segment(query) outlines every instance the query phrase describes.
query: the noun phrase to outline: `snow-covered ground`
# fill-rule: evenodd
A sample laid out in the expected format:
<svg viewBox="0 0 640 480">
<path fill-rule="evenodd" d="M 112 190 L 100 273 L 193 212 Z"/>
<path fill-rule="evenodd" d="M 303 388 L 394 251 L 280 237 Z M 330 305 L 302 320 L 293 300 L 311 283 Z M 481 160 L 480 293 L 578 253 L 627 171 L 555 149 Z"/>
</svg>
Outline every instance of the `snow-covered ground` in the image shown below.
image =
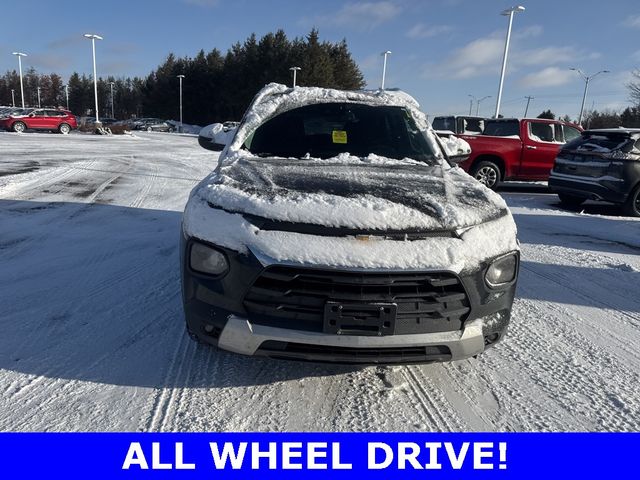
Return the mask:
<svg viewBox="0 0 640 480">
<path fill-rule="evenodd" d="M 612 206 L 587 204 L 583 213 L 564 212 L 540 184 L 522 185 L 502 191 L 518 223 L 523 259 L 512 325 L 505 341 L 476 359 L 427 366 L 349 368 L 248 358 L 195 345 L 183 332 L 177 249 L 181 213 L 191 188 L 213 168 L 216 155 L 200 148 L 195 137 L 139 132 L 134 137 L 0 133 L 0 430 L 639 430 L 640 426 L 640 220 L 621 217 Z"/>
</svg>

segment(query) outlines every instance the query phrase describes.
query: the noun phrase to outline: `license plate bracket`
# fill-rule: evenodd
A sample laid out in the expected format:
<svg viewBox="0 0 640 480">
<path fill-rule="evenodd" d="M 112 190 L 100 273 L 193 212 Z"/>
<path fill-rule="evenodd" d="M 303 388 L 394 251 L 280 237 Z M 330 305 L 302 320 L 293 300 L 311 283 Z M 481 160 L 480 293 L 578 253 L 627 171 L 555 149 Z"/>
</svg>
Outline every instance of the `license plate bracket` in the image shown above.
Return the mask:
<svg viewBox="0 0 640 480">
<path fill-rule="evenodd" d="M 324 318 L 323 333 L 343 335 L 369 335 L 374 336 L 393 335 L 395 331 L 395 327 L 397 314 L 397 305 L 394 303 L 380 303 L 354 304 L 331 301 L 325 303 L 324 312 Z"/>
</svg>

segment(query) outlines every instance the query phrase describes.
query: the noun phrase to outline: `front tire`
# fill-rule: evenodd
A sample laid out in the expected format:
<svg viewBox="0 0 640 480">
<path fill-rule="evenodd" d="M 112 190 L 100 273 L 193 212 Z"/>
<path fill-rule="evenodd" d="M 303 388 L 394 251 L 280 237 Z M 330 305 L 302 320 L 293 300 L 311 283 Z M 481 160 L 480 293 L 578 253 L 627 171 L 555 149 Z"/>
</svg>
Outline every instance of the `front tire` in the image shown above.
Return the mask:
<svg viewBox="0 0 640 480">
<path fill-rule="evenodd" d="M 26 124 L 22 122 L 18 121 L 19 122 L 15 122 L 12 127 L 13 131 L 17 133 L 22 133 L 26 131 Z"/>
<path fill-rule="evenodd" d="M 502 174 L 500 168 L 494 163 L 490 161 L 483 161 L 475 165 L 472 172 L 472 176 L 481 183 L 494 191 L 500 183 Z"/>
<path fill-rule="evenodd" d="M 623 206 L 623 211 L 625 215 L 635 217 L 640 217 L 640 185 L 638 185 L 631 193 Z"/>
<path fill-rule="evenodd" d="M 570 194 L 562 193 L 558 193 L 559 200 L 563 206 L 571 208 L 576 208 L 583 204 L 586 199 L 582 197 L 575 196 Z"/>
<path fill-rule="evenodd" d="M 64 123 L 60 125 L 58 129 L 58 132 L 65 135 L 70 133 L 71 129 L 71 128 L 68 124 Z"/>
</svg>

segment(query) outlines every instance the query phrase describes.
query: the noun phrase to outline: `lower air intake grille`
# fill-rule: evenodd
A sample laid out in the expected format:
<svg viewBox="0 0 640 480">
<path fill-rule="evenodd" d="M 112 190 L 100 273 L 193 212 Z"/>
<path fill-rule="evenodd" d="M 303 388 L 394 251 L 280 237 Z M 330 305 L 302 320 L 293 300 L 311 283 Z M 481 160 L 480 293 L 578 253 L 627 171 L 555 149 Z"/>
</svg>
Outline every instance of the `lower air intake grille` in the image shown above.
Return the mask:
<svg viewBox="0 0 640 480">
<path fill-rule="evenodd" d="M 341 363 L 345 364 L 404 363 L 444 362 L 451 360 L 451 353 L 448 347 L 444 346 L 409 347 L 351 348 L 345 347 L 325 346 L 274 341 L 266 341 L 261 346 L 257 353 L 273 358 L 284 359 L 293 359 L 320 362 Z"/>
</svg>

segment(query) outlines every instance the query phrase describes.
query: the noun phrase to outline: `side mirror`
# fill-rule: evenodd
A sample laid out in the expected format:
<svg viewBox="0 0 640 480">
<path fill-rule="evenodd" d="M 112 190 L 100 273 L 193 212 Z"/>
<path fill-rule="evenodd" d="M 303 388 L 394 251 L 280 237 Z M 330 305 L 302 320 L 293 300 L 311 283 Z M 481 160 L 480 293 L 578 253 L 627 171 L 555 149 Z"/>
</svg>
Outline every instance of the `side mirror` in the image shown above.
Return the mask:
<svg viewBox="0 0 640 480">
<path fill-rule="evenodd" d="M 467 160 L 470 156 L 469 154 L 458 154 L 460 155 L 449 156 L 449 161 L 455 164 L 459 164 L 462 163 Z"/>
<path fill-rule="evenodd" d="M 204 148 L 208 150 L 215 151 L 222 151 L 226 145 L 218 143 L 214 143 L 213 139 L 202 136 L 199 136 L 198 139 L 199 145 Z"/>
<path fill-rule="evenodd" d="M 220 123 L 214 123 L 201 129 L 198 139 L 200 146 L 208 150 L 217 151 L 222 151 L 228 143 L 230 143 L 235 133 L 236 127 L 226 127 Z"/>
</svg>

